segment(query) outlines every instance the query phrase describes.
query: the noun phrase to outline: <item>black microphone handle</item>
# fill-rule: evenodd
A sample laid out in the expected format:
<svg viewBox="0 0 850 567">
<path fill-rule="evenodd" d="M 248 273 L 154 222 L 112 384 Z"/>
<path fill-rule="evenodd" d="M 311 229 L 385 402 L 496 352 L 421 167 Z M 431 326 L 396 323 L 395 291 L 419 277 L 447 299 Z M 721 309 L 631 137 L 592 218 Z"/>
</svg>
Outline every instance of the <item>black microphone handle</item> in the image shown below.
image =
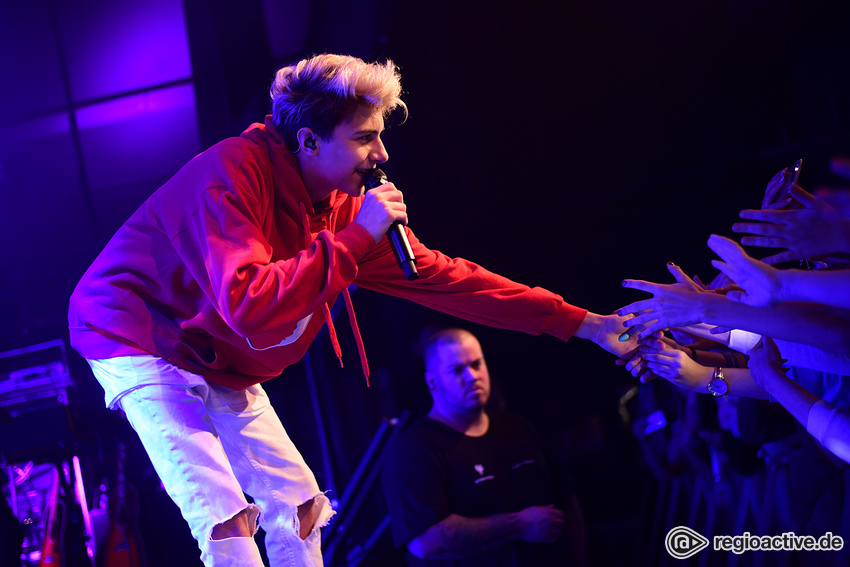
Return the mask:
<svg viewBox="0 0 850 567">
<path fill-rule="evenodd" d="M 413 281 L 419 278 L 415 257 L 403 226 L 398 220 L 392 223 L 386 234 L 397 261 L 405 276 L 408 281 Z"/>
<path fill-rule="evenodd" d="M 403 226 L 399 221 L 394 221 L 386 233 L 387 237 L 396 259 L 405 276 L 408 281 L 415 281 L 419 276 L 416 266 L 416 260 Z M 367 174 L 364 185 L 367 191 L 382 184 L 387 182 L 386 176 L 382 170 L 376 168 Z"/>
</svg>

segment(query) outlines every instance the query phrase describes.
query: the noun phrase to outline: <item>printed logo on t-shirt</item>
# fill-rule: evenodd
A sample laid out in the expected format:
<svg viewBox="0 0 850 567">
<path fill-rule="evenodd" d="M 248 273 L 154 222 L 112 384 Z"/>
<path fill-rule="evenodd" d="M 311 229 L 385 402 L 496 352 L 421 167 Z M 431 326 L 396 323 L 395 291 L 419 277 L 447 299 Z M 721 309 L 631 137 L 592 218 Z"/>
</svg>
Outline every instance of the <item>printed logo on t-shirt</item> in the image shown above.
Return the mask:
<svg viewBox="0 0 850 567">
<path fill-rule="evenodd" d="M 512 466 L 512 470 L 515 470 L 523 466 L 529 465 L 534 463 L 537 461 L 534 459 L 527 459 L 517 463 Z"/>
<path fill-rule="evenodd" d="M 481 464 L 477 464 L 473 466 L 475 470 L 478 474 L 479 478 L 475 480 L 475 485 L 485 481 L 494 479 L 495 477 L 494 475 L 490 475 L 484 476 L 484 466 Z"/>
</svg>

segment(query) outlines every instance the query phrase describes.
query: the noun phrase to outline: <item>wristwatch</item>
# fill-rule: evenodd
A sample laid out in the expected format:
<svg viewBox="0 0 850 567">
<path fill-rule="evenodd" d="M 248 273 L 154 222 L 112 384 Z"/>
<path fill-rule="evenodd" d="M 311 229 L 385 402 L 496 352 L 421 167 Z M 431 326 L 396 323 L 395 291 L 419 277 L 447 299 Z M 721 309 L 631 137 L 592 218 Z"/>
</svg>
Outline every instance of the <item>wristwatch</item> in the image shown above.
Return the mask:
<svg viewBox="0 0 850 567">
<path fill-rule="evenodd" d="M 707 386 L 708 391 L 715 397 L 720 397 L 726 394 L 728 389 L 728 384 L 725 379 L 723 373 L 723 369 L 720 367 L 716 367 L 713 372 L 713 376 Z"/>
</svg>

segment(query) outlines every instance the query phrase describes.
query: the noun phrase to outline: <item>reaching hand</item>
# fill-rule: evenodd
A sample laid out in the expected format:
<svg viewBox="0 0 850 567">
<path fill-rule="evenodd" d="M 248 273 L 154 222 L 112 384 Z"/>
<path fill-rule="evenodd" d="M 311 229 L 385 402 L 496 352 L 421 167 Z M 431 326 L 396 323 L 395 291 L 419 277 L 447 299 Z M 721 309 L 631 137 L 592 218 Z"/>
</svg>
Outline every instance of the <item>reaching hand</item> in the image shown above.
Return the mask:
<svg viewBox="0 0 850 567">
<path fill-rule="evenodd" d="M 668 262 L 668 269 L 678 282 L 674 284 L 657 284 L 639 280 L 623 280 L 623 286 L 641 290 L 653 294 L 653 298 L 635 302 L 618 310 L 618 315 L 633 313 L 637 316 L 624 321 L 624 326 L 629 328 L 628 334 L 640 338 L 649 336 L 653 333 L 675 327 L 685 326 L 702 322 L 699 310 L 699 298 L 718 295 L 714 292 L 706 290 L 691 279 L 676 265 Z"/>
<path fill-rule="evenodd" d="M 739 215 L 743 219 L 762 221 L 758 223 L 735 223 L 732 228 L 733 232 L 757 235 L 742 237 L 742 245 L 785 249 L 786 250 L 763 259 L 768 265 L 846 251 L 835 248 L 846 240 L 845 235 L 850 227 L 850 219 L 839 213 L 824 200 L 805 191 L 797 185 L 793 185 L 789 193 L 801 204 L 803 208 L 784 210 L 742 210 Z"/>
<path fill-rule="evenodd" d="M 623 358 L 617 358 L 614 363 L 620 366 L 625 366 L 625 370 L 629 372 L 634 377 L 639 378 L 640 383 L 644 383 L 648 382 L 654 378 L 651 372 L 645 369 L 645 363 L 639 354 L 634 354 L 631 359 Z"/>
<path fill-rule="evenodd" d="M 781 274 L 778 270 L 748 256 L 741 246 L 729 238 L 716 235 L 711 235 L 708 241 L 709 247 L 722 258 L 724 262 L 713 260 L 712 264 L 736 282 L 745 291 L 729 291 L 726 295 L 729 299 L 757 307 L 764 307 L 773 305 L 777 300 L 778 294 L 781 288 Z"/>
<path fill-rule="evenodd" d="M 644 347 L 640 347 L 630 360 L 624 359 L 619 359 L 615 361 L 617 365 L 625 366 L 625 370 L 629 372 L 634 377 L 639 378 L 640 383 L 647 383 L 656 377 L 642 353 L 649 352 Z M 647 344 L 646 341 L 653 340 L 661 341 L 667 345 L 672 349 L 676 349 L 684 352 L 684 350 L 676 340 L 667 337 L 660 331 L 653 334 L 650 338 L 639 341 L 641 345 Z M 693 337 L 688 336 L 689 343 Z M 718 344 L 713 341 L 707 341 L 713 344 Z M 685 351 L 686 356 L 690 356 Z M 676 331 L 671 330 L 671 333 Z"/>
<path fill-rule="evenodd" d="M 563 530 L 565 523 L 563 511 L 552 506 L 532 506 L 519 511 L 519 515 L 521 526 L 521 539 L 528 542 L 546 542 L 550 543 L 555 541 Z"/>
<path fill-rule="evenodd" d="M 762 203 L 762 210 L 770 210 L 780 208 L 788 204 L 791 201 L 787 197 L 789 187 L 790 177 L 787 167 L 777 173 L 768 183 L 765 192 Z"/>
<path fill-rule="evenodd" d="M 576 335 L 590 340 L 608 352 L 620 358 L 630 358 L 637 348 L 637 340 L 631 336 L 624 335 L 625 327 L 622 323 L 630 318 L 631 314 L 621 316 L 616 314 L 606 315 L 598 315 L 589 311 Z"/>
<path fill-rule="evenodd" d="M 673 346 L 672 341 L 653 336 L 642 340 L 639 350 L 640 355 L 644 362 L 648 371 L 686 389 L 691 390 L 703 391 L 710 378 L 711 369 L 701 365 L 694 361 L 683 351 Z"/>
<path fill-rule="evenodd" d="M 749 352 L 748 366 L 753 379 L 758 386 L 765 389 L 765 373 L 773 371 L 783 374 L 786 372 L 782 367 L 783 362 L 780 352 L 775 343 L 770 337 L 762 337 L 759 341 Z"/>
<path fill-rule="evenodd" d="M 672 340 L 662 336 L 661 338 L 673 346 L 682 350 L 691 349 L 708 351 L 725 346 L 723 343 L 707 338 L 696 336 L 686 331 L 679 329 L 670 329 L 670 333 Z"/>
</svg>

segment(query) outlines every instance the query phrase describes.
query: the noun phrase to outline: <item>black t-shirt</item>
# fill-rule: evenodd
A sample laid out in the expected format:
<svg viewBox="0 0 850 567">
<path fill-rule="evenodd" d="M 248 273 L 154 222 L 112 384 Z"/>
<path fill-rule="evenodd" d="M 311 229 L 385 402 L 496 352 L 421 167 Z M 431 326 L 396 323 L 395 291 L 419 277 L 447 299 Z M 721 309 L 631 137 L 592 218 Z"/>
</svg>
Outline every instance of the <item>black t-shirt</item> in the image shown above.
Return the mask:
<svg viewBox="0 0 850 567">
<path fill-rule="evenodd" d="M 512 412 L 491 413 L 488 432 L 480 437 L 469 437 L 443 424 L 426 417 L 418 421 L 396 438 L 385 453 L 382 475 L 382 482 L 391 517 L 393 538 L 397 547 L 406 547 L 408 542 L 451 514 L 469 517 L 482 517 L 519 511 L 529 506 L 560 504 L 555 477 L 534 428 L 525 420 Z M 538 544 L 516 542 L 461 560 L 422 560 L 407 552 L 408 561 L 411 566 L 505 566 L 564 565 L 563 545 Z"/>
</svg>

